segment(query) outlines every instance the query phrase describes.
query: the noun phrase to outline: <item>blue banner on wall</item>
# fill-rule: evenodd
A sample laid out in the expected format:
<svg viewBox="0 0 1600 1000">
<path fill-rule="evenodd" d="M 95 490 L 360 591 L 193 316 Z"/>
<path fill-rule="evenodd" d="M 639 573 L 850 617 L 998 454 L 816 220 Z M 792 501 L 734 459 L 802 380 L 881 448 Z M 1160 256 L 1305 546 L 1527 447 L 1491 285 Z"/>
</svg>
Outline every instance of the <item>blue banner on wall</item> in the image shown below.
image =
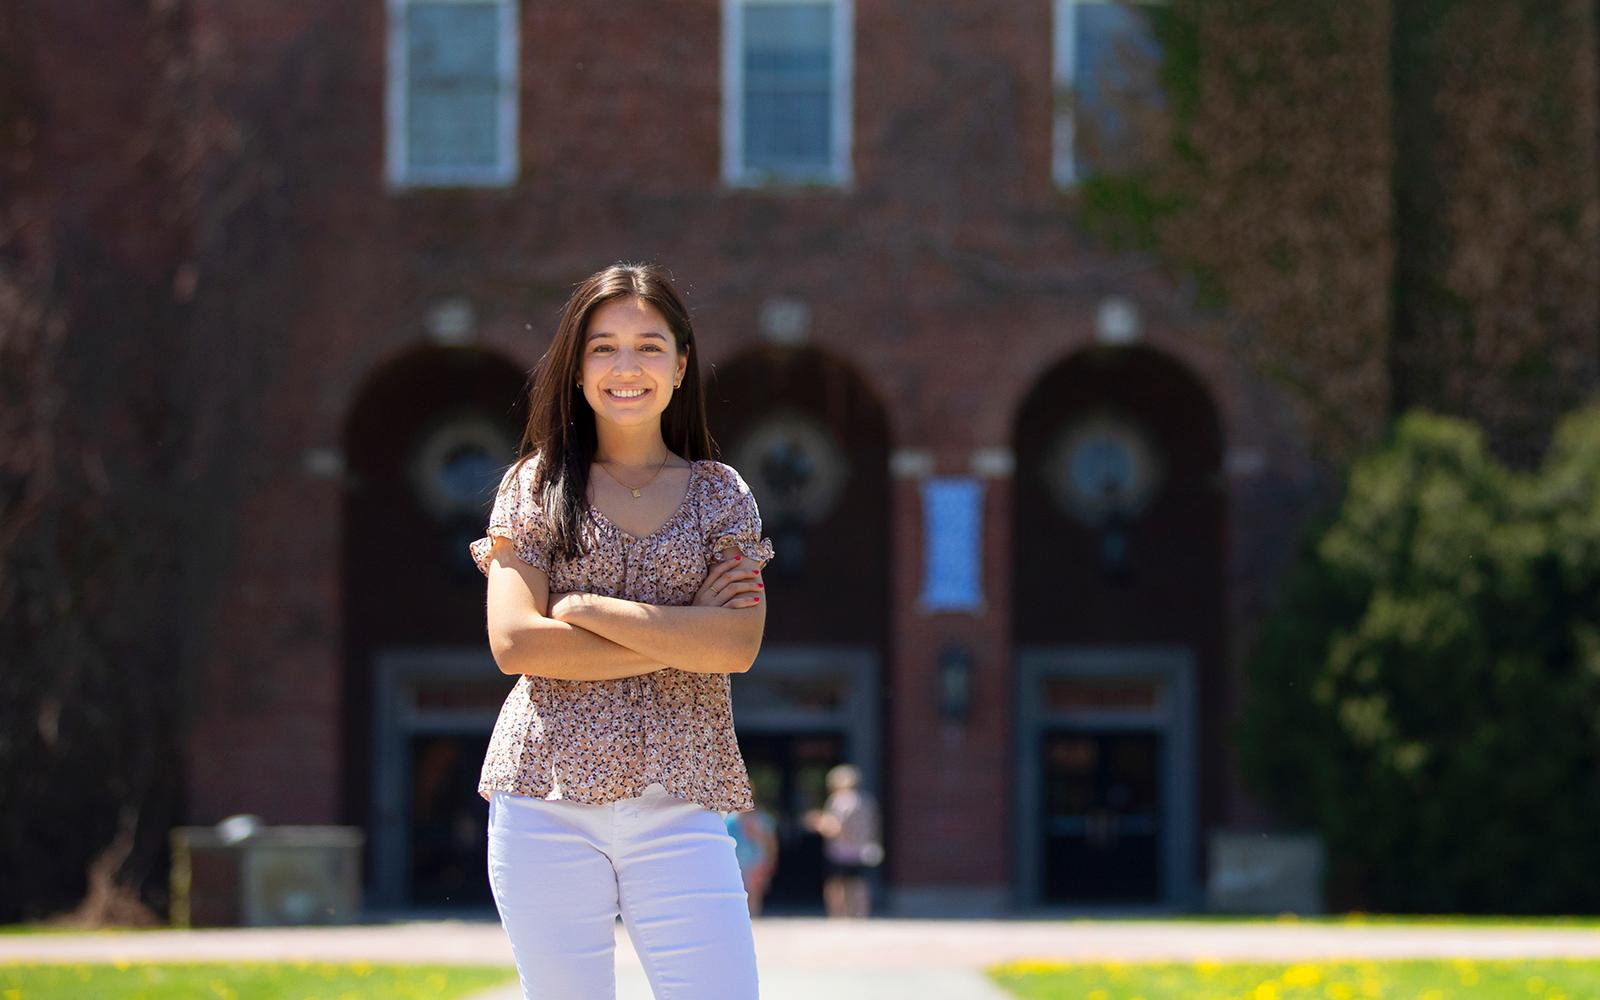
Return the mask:
<svg viewBox="0 0 1600 1000">
<path fill-rule="evenodd" d="M 974 611 L 982 608 L 981 568 L 982 564 L 982 480 L 975 477 L 932 477 L 922 482 L 923 537 L 922 580 L 920 603 L 924 611 Z"/>
</svg>

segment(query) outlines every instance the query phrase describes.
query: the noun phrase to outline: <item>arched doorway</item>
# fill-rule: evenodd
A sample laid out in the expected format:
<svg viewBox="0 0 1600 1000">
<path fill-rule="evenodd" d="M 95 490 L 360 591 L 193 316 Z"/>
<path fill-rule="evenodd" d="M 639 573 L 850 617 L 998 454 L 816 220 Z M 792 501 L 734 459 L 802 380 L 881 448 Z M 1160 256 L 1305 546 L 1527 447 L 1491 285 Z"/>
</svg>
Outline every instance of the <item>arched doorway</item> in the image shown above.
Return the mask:
<svg viewBox="0 0 1600 1000">
<path fill-rule="evenodd" d="M 709 420 L 723 460 L 736 468 L 752 487 L 777 554 L 764 574 L 774 599 L 756 668 L 732 679 L 733 705 L 740 745 L 759 800 L 777 818 L 781 855 L 767 903 L 772 912 L 809 912 L 821 910 L 822 842 L 799 823 L 804 811 L 822 805 L 826 770 L 845 761 L 861 767 L 865 784 L 883 799 L 885 777 L 881 763 L 883 675 L 888 631 L 888 426 L 884 410 L 860 377 L 845 364 L 813 348 L 762 347 L 718 366 L 708 384 Z"/>
<path fill-rule="evenodd" d="M 1017 695 L 1017 896 L 1023 906 L 1189 908 L 1198 901 L 1201 832 L 1220 784 L 1219 679 L 1222 654 L 1224 507 L 1219 416 L 1204 385 L 1172 358 L 1145 346 L 1095 346 L 1073 355 L 1041 377 L 1019 410 L 1016 427 L 1014 603 Z"/>
<path fill-rule="evenodd" d="M 370 907 L 480 908 L 492 904 L 482 861 L 487 809 L 476 791 L 478 772 L 497 711 L 513 681 L 499 673 L 483 639 L 482 577 L 468 556 L 468 543 L 481 535 L 494 488 L 513 453 L 525 419 L 524 373 L 506 360 L 470 348 L 426 347 L 407 353 L 370 373 L 346 420 L 344 447 L 347 465 L 340 574 L 343 606 L 342 793 L 344 820 L 368 831 L 367 899 Z"/>
</svg>

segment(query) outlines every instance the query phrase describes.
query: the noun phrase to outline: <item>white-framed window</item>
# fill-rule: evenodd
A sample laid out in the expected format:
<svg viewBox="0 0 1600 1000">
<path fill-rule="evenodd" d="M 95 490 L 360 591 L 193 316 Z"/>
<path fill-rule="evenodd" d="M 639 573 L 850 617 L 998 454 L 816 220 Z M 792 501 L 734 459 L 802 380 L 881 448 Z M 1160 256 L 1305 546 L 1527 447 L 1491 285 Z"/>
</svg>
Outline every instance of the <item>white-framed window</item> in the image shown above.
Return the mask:
<svg viewBox="0 0 1600 1000">
<path fill-rule="evenodd" d="M 723 0 L 723 179 L 726 184 L 744 186 L 790 183 L 807 183 L 846 186 L 851 182 L 851 108 L 853 84 L 853 0 Z"/>
<path fill-rule="evenodd" d="M 1165 0 L 1054 0 L 1053 28 L 1054 135 L 1052 172 L 1057 185 L 1070 186 L 1100 168 L 1118 169 L 1139 165 L 1150 153 L 1151 130 L 1144 112 L 1160 113 L 1165 105 L 1157 77 L 1162 55 L 1150 18 Z"/>
<path fill-rule="evenodd" d="M 395 188 L 509 185 L 517 175 L 518 20 L 516 0 L 386 0 L 388 18 L 386 104 L 386 178 Z"/>
</svg>

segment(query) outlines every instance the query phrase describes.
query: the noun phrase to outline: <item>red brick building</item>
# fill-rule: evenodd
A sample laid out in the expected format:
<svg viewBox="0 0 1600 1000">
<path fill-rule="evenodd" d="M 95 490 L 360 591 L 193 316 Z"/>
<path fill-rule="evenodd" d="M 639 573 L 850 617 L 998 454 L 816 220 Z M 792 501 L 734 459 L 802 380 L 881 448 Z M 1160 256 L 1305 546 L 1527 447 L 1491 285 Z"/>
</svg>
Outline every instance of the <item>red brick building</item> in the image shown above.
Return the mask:
<svg viewBox="0 0 1600 1000">
<path fill-rule="evenodd" d="M 289 177 L 271 284 L 201 287 L 201 298 L 256 294 L 282 318 L 261 374 L 265 388 L 231 581 L 206 649 L 188 748 L 189 821 L 203 824 L 246 810 L 273 822 L 356 823 L 369 833 L 368 900 L 393 907 L 486 903 L 476 765 L 509 680 L 497 673 L 484 639 L 482 580 L 466 554 L 521 427 L 525 374 L 549 343 L 559 308 L 575 281 L 615 259 L 656 260 L 674 271 L 696 323 L 721 455 L 752 483 L 777 548 L 767 640 L 754 670 L 735 679 L 735 717 L 756 786 L 783 820 L 786 853 L 773 908 L 820 906 L 816 844 L 792 824 L 836 761 L 859 763 L 886 807 L 885 901 L 891 910 L 1114 906 L 1200 908 L 1209 831 L 1264 823 L 1238 784 L 1224 731 L 1238 701 L 1240 656 L 1305 504 L 1312 470 L 1286 401 L 1197 331 L 1197 320 L 1149 262 L 1103 252 L 1074 225 L 1075 138 L 1057 84 L 1090 90 L 1110 41 L 1132 29 L 1104 4 L 729 0 L 573 4 L 544 0 L 410 0 L 232 5 L 201 0 L 192 23 L 209 115 Z"/>
</svg>

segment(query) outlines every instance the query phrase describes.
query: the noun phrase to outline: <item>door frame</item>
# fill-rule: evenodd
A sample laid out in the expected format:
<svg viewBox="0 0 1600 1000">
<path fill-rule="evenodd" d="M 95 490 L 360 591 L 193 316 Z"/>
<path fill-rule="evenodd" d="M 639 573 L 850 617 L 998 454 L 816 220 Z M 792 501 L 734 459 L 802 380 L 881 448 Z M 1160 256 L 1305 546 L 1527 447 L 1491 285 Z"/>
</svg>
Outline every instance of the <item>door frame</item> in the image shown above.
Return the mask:
<svg viewBox="0 0 1600 1000">
<path fill-rule="evenodd" d="M 407 829 L 411 764 L 407 750 L 410 737 L 420 735 L 490 736 L 499 709 L 417 709 L 414 696 L 419 683 L 427 681 L 468 681 L 504 677 L 508 694 L 516 679 L 501 674 L 491 655 L 476 647 L 421 647 L 385 650 L 374 656 L 372 829 L 368 830 L 374 876 L 368 887 L 369 906 L 383 908 L 410 908 L 410 841 Z"/>
<path fill-rule="evenodd" d="M 879 800 L 883 837 L 887 840 L 892 819 L 888 814 L 882 782 L 879 721 L 880 656 L 870 645 L 797 643 L 764 645 L 750 672 L 730 678 L 735 729 L 740 734 L 795 734 L 834 730 L 842 735 L 846 761 L 858 768 L 862 786 Z M 778 681 L 815 681 L 833 678 L 840 682 L 841 696 L 838 707 L 830 711 L 783 705 L 781 697 L 752 699 L 753 689 L 769 678 Z M 873 893 L 881 896 L 884 876 L 882 867 L 876 867 L 866 877 Z"/>
<path fill-rule="evenodd" d="M 863 786 L 881 800 L 882 792 L 877 719 L 879 686 L 878 656 L 870 645 L 765 644 L 749 673 L 731 676 L 731 692 L 735 729 L 740 732 L 784 733 L 836 728 L 845 734 L 849 761 L 859 769 Z M 844 697 L 837 711 L 786 708 L 774 703 L 751 703 L 748 694 L 741 704 L 741 688 L 748 690 L 769 674 L 779 679 L 814 680 L 836 677 L 844 681 Z"/>
<path fill-rule="evenodd" d="M 1193 910 L 1200 898 L 1193 859 L 1197 835 L 1196 804 L 1199 763 L 1197 753 L 1195 656 L 1191 648 L 1175 646 L 1109 645 L 1057 645 L 1022 647 L 1017 654 L 1014 761 L 1019 783 L 1014 846 L 1017 862 L 1013 889 L 1017 906 L 1026 909 L 1067 909 L 1077 912 L 1102 910 L 1173 912 Z M 1138 728 L 1159 730 L 1165 738 L 1161 766 L 1161 899 L 1158 903 L 1117 905 L 1087 904 L 1081 907 L 1042 901 L 1039 881 L 1042 868 L 1037 836 L 1041 823 L 1039 737 L 1044 728 L 1057 726 L 1091 730 Z M 1049 710 L 1042 696 L 1045 681 L 1062 677 L 1159 681 L 1161 701 L 1154 709 L 1123 709 Z"/>
</svg>

